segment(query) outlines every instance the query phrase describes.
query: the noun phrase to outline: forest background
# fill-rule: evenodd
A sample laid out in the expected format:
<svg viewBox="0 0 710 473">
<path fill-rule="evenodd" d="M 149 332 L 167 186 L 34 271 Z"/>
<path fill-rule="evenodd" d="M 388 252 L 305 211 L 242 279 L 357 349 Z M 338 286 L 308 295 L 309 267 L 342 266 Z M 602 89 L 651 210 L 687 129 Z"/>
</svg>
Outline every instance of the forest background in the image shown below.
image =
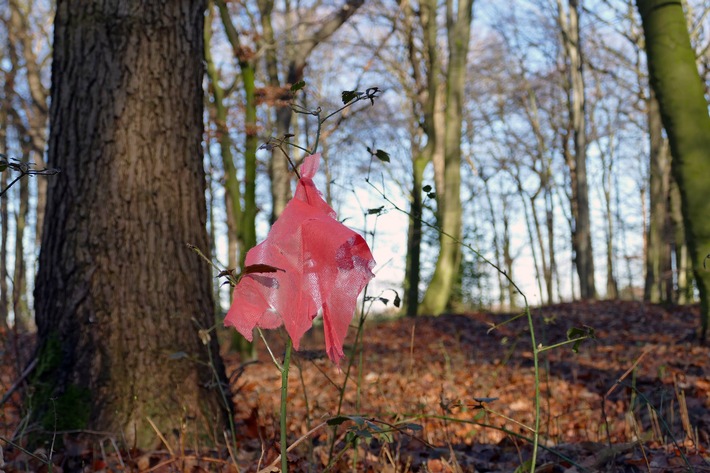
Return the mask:
<svg viewBox="0 0 710 473">
<path fill-rule="evenodd" d="M 643 32 L 635 4 L 619 1 L 448 2 L 449 10 L 435 2 L 222 2 L 209 4 L 205 32 L 204 168 L 207 172 L 207 226 L 210 256 L 224 268 L 240 268 L 246 250 L 262 239 L 290 196 L 293 176 L 277 145 L 283 137 L 308 149 L 318 135 L 324 172 L 318 185 L 343 222 L 368 236 L 379 264 L 371 295 L 396 290 L 404 302 L 406 314 L 436 314 L 473 308 L 515 309 L 523 302 L 507 279 L 471 254 L 446 243 L 436 226 L 478 249 L 521 286 L 533 305 L 602 297 L 686 304 L 696 300 L 677 187 L 671 175 L 671 158 L 657 103 L 649 88 Z M 7 0 L 0 27 L 2 90 L 0 153 L 40 169 L 46 168 L 54 4 Z M 1 210 L 0 321 L 18 333 L 34 329 L 35 276 L 45 214 L 47 176 L 14 180 L 12 173 L 3 171 Z M 687 24 L 706 98 L 710 84 L 710 3 L 698 0 L 684 3 Z M 336 111 L 350 98 L 376 91 L 377 100 L 358 103 L 318 126 L 313 110 Z M 216 277 L 212 287 L 218 315 L 230 304 L 228 291 Z M 303 79 L 306 86 L 295 94 L 291 87 Z M 292 150 L 297 163 L 304 156 Z"/>
<path fill-rule="evenodd" d="M 286 133 L 279 121 L 287 104 L 288 69 L 296 67 L 308 86 L 295 100 L 305 109 L 320 107 L 327 112 L 339 108 L 341 91 L 378 87 L 382 92 L 376 107 L 355 107 L 324 125 L 320 145 L 326 163 L 322 189 L 342 219 L 354 228 L 365 229 L 368 210 L 383 207 L 376 229 L 377 291 L 391 288 L 401 292 L 405 284 L 408 218 L 382 199 L 381 191 L 401 209 L 410 209 L 413 166 L 427 144 L 422 121 L 427 69 L 423 38 L 403 5 L 349 3 L 354 15 L 326 37 L 319 25 L 338 11 L 338 5 L 315 4 L 278 5 L 270 14 L 273 32 L 264 32 L 257 6 L 229 2 L 230 19 L 241 40 L 242 56 L 253 66 L 252 101 L 256 115 L 247 117 L 243 70 L 215 7 L 212 18 L 208 68 L 205 149 L 213 256 L 226 267 L 237 268 L 240 241 L 229 189 L 238 186 L 241 206 L 257 208 L 254 218 L 258 241 L 267 233 L 276 192 L 269 175 L 289 172 L 285 166 L 270 170 L 271 152 L 257 149 L 254 197 L 244 190 L 245 154 L 254 152 L 249 136 L 261 145 Z M 577 299 L 581 295 L 571 236 L 575 223 L 570 167 L 574 154 L 573 94 L 564 31 L 571 11 L 565 2 L 519 2 L 513 9 L 495 2 L 476 2 L 467 62 L 461 140 L 461 189 L 463 241 L 480 250 L 516 280 L 534 304 Z M 660 124 L 648 86 L 642 30 L 634 4 L 601 0 L 578 5 L 580 45 L 583 56 L 585 148 L 595 297 L 692 302 L 694 295 L 681 233 L 679 201 L 670 174 L 669 157 L 651 160 L 652 151 L 662 153 L 666 144 L 652 143 L 650 128 Z M 44 168 L 47 134 L 53 10 L 51 2 L 9 2 L 3 18 L 3 154 Z M 2 318 L 32 327 L 32 292 L 43 217 L 44 179 L 28 179 L 11 188 L 2 200 L 3 244 L 0 249 Z M 469 254 L 464 253 L 456 292 L 448 303 L 505 309 L 522 303 L 504 278 Z M 686 4 L 688 23 L 701 77 L 708 83 L 708 2 L 692 1 Z M 422 292 L 433 275 L 439 249 L 438 233 L 425 227 L 422 238 L 419 288 Z M 422 218 L 436 225 L 436 182 L 433 165 L 425 167 L 419 186 L 425 186 Z M 289 131 L 296 143 L 306 144 L 315 137 L 314 117 L 294 113 Z M 384 150 L 392 157 L 389 165 L 372 164 L 367 148 Z M 442 71 L 446 72 L 446 41 L 440 36 L 435 47 L 442 49 Z M 218 298 L 224 311 L 230 299 L 224 288 Z M 12 176 L 4 172 L 5 188 Z M 214 83 L 221 89 L 215 100 Z"/>
</svg>

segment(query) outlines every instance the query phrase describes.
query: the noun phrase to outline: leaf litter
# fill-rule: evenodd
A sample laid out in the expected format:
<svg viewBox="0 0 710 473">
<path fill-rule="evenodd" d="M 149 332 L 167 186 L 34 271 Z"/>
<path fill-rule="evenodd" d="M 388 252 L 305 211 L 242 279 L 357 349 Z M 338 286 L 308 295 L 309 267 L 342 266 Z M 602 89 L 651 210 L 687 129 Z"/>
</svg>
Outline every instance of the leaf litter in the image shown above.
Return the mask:
<svg viewBox="0 0 710 473">
<path fill-rule="evenodd" d="M 289 445 L 301 440 L 289 454 L 290 472 L 323 472 L 330 459 L 341 454 L 328 471 L 397 472 L 502 472 L 529 471 L 531 426 L 533 422 L 534 388 L 533 358 L 526 321 L 521 319 L 489 329 L 509 319 L 512 315 L 478 312 L 429 317 L 368 320 L 339 412 L 339 389 L 345 379 L 347 359 L 339 371 L 325 355 L 322 330 L 310 330 L 303 338 L 301 351 L 296 352 L 289 385 Z M 571 344 L 541 352 L 541 449 L 537 472 L 643 472 L 710 471 L 710 348 L 695 339 L 700 314 L 697 306 L 665 307 L 635 302 L 606 301 L 565 303 L 533 310 L 537 340 L 546 347 L 567 340 L 570 327 L 593 328 L 596 339 L 582 341 L 576 354 Z M 234 394 L 237 450 L 186 452 L 180 459 L 163 452 L 124 451 L 119 442 L 66 447 L 54 454 L 52 471 L 226 471 L 254 472 L 269 465 L 278 454 L 280 377 L 262 343 L 258 343 L 258 363 L 249 362 L 232 353 L 223 353 Z M 3 471 L 46 471 L 48 467 L 1 439 Z M 22 412 L 19 388 L 1 407 L 0 434 L 4 440 L 17 435 Z M 18 380 L 20 366 L 9 347 L 4 350 L 0 379 L 3 394 Z M 273 331 L 269 339 L 277 353 L 286 334 Z M 346 340 L 345 354 L 351 352 L 356 329 L 351 327 Z"/>
</svg>

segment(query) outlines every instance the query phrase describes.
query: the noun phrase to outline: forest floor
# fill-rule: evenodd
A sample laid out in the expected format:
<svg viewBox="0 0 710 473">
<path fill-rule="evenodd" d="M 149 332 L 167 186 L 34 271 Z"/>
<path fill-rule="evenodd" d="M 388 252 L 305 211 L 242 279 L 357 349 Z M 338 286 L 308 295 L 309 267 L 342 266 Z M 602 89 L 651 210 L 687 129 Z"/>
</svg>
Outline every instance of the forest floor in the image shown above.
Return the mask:
<svg viewBox="0 0 710 473">
<path fill-rule="evenodd" d="M 349 366 L 346 358 L 340 371 L 324 356 L 322 328 L 317 327 L 303 339 L 301 351 L 294 353 L 289 380 L 289 444 L 300 441 L 289 455 L 289 472 L 321 472 L 330 461 L 330 471 L 379 472 L 500 472 L 529 471 L 534 413 L 534 360 L 528 323 L 524 317 L 490 331 L 491 326 L 508 320 L 512 315 L 481 312 L 428 317 L 371 320 L 365 323 L 340 409 L 340 396 Z M 544 347 L 567 341 L 569 328 L 582 329 L 571 334 L 594 332 L 596 338 L 583 341 L 575 354 L 570 343 L 540 353 L 540 445 L 537 472 L 643 472 L 710 471 L 710 377 L 710 347 L 698 345 L 695 334 L 699 318 L 697 306 L 667 308 L 635 302 L 565 303 L 533 310 L 536 342 Z M 261 340 L 257 341 L 258 362 L 241 363 L 238 355 L 224 354 L 236 406 L 237 452 L 222 453 L 222 462 L 165 460 L 166 452 L 146 452 L 150 460 L 142 465 L 152 471 L 201 471 L 212 470 L 254 472 L 271 464 L 278 456 L 280 376 Z M 94 450 L 83 471 L 107 471 L 119 463 Z M 16 471 L 18 452 L 0 443 L 5 449 L 6 471 Z M 9 435 L 13 404 L 8 401 L 0 427 L 3 436 Z M 266 333 L 276 356 L 282 354 L 280 331 Z M 126 470 L 137 469 L 138 462 L 122 459 Z M 335 416 L 341 423 L 336 427 L 322 424 Z M 356 331 L 352 328 L 347 341 L 352 345 Z M 12 384 L 11 379 L 2 378 L 3 388 Z"/>
</svg>

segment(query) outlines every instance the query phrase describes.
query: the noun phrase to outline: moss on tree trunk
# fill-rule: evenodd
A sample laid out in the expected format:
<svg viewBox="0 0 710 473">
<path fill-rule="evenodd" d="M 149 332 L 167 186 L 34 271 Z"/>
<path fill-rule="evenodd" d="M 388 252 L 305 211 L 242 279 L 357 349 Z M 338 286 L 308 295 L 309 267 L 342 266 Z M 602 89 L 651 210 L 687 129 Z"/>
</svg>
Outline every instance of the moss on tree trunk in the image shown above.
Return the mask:
<svg viewBox="0 0 710 473">
<path fill-rule="evenodd" d="M 708 183 L 710 179 L 710 118 L 703 85 L 698 73 L 695 54 L 691 46 L 681 0 L 636 0 L 643 23 L 651 84 L 658 100 L 664 127 L 668 135 L 672 157 L 672 170 L 680 191 L 682 207 L 690 256 L 701 300 L 701 339 L 705 339 L 710 318 L 710 267 L 706 268 L 705 258 L 710 252 L 710 199 L 708 195 Z"/>
</svg>

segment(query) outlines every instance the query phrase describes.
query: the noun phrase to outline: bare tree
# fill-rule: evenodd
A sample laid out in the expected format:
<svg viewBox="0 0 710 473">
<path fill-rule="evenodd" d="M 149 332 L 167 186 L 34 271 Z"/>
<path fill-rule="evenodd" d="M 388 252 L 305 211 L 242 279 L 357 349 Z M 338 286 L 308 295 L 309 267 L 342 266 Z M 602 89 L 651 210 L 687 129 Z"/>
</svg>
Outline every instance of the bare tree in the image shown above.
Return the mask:
<svg viewBox="0 0 710 473">
<path fill-rule="evenodd" d="M 569 130 L 572 136 L 572 149 L 570 150 L 566 138 L 563 145 L 565 160 L 569 169 L 571 185 L 571 203 L 573 224 L 572 235 L 572 242 L 575 264 L 579 278 L 580 294 L 583 299 L 594 299 L 596 295 L 594 276 L 594 260 L 592 246 L 586 163 L 587 142 L 585 109 L 586 105 L 582 50 L 580 37 L 579 8 L 578 0 L 568 0 L 565 5 L 562 0 L 557 0 L 559 30 L 563 47 L 563 57 L 567 69 L 568 83 Z"/>
</svg>

